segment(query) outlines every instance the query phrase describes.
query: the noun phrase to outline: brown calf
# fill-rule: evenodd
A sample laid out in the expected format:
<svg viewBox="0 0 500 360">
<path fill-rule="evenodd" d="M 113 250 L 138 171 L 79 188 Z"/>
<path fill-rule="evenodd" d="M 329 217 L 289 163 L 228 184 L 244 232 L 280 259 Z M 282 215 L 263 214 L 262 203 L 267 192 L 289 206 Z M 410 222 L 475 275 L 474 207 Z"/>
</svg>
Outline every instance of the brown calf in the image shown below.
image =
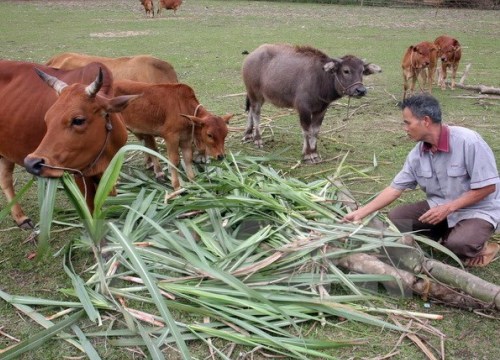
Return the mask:
<svg viewBox="0 0 500 360">
<path fill-rule="evenodd" d="M 115 95 L 121 95 L 142 94 L 142 96 L 130 104 L 122 113 L 127 128 L 139 138 L 144 141 L 147 147 L 157 151 L 154 137 L 162 137 L 165 141 L 169 161 L 173 189 L 180 189 L 180 184 L 177 169 L 180 163 L 179 148 L 181 149 L 187 175 L 190 180 L 194 179 L 194 171 L 192 166 L 193 154 L 193 143 L 200 152 L 219 160 L 224 159 L 224 142 L 228 132 L 227 124 L 233 115 L 217 116 L 210 113 L 199 103 L 192 88 L 184 84 L 152 84 L 123 80 L 115 82 Z M 154 170 L 156 178 L 162 178 L 164 175 L 156 157 L 153 161 Z"/>
<path fill-rule="evenodd" d="M 165 8 L 167 10 L 173 10 L 175 16 L 176 12 L 176 10 L 180 7 L 183 1 L 184 0 L 158 0 L 158 7 L 157 14 L 159 15 L 161 11 L 162 8 Z"/>
<path fill-rule="evenodd" d="M 456 74 L 461 57 L 461 47 L 459 42 L 455 39 L 451 37 L 443 35 L 436 38 L 434 42 L 437 48 L 437 52 L 438 56 L 441 60 L 441 71 L 439 76 L 438 85 L 440 85 L 442 90 L 446 90 L 446 85 L 447 69 L 451 68 L 452 72 L 451 89 L 455 89 L 455 82 Z"/>
<path fill-rule="evenodd" d="M 429 92 L 432 92 L 432 84 L 437 62 L 437 48 L 432 42 L 424 41 L 415 45 L 411 45 L 406 51 L 402 60 L 403 80 L 403 89 L 404 87 L 403 99 L 406 98 L 407 92 L 413 93 L 418 76 L 420 75 L 423 83 L 421 87 L 422 91 L 428 83 Z M 411 80 L 410 87 L 407 83 Z"/>
<path fill-rule="evenodd" d="M 152 17 L 154 17 L 154 9 L 153 0 L 140 0 L 140 1 L 144 8 L 147 16 L 149 15 Z"/>
</svg>

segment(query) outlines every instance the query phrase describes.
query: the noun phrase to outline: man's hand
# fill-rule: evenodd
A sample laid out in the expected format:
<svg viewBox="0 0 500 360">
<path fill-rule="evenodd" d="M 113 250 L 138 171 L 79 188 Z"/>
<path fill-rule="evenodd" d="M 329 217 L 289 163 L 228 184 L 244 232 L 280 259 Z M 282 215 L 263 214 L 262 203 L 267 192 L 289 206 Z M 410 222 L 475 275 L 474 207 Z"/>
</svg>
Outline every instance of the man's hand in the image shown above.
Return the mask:
<svg viewBox="0 0 500 360">
<path fill-rule="evenodd" d="M 448 215 L 452 212 L 449 205 L 447 204 L 443 204 L 445 205 L 440 205 L 432 208 L 430 209 L 421 216 L 418 220 L 424 223 L 435 225 L 446 219 Z"/>
<path fill-rule="evenodd" d="M 362 208 L 360 208 L 348 214 L 343 217 L 342 222 L 355 222 L 359 221 L 365 217 L 362 213 Z"/>
</svg>

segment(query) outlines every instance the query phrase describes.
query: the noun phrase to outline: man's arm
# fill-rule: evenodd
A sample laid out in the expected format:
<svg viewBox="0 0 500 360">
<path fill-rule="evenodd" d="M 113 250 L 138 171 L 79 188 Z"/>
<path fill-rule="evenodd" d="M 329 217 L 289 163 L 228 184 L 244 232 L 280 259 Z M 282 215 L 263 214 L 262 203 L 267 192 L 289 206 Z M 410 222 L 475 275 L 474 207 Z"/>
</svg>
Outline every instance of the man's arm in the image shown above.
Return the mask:
<svg viewBox="0 0 500 360">
<path fill-rule="evenodd" d="M 418 220 L 424 223 L 428 223 L 434 225 L 442 221 L 450 214 L 460 209 L 474 204 L 482 200 L 490 194 L 496 190 L 496 185 L 492 184 L 482 188 L 470 190 L 458 198 L 446 204 L 440 205 L 432 208 L 422 215 Z"/>
<path fill-rule="evenodd" d="M 400 197 L 403 191 L 394 188 L 390 186 L 388 186 L 374 199 L 364 206 L 344 216 L 343 221 L 350 222 L 354 221 L 358 221 L 369 215 L 374 212 L 390 204 L 395 200 Z"/>
</svg>

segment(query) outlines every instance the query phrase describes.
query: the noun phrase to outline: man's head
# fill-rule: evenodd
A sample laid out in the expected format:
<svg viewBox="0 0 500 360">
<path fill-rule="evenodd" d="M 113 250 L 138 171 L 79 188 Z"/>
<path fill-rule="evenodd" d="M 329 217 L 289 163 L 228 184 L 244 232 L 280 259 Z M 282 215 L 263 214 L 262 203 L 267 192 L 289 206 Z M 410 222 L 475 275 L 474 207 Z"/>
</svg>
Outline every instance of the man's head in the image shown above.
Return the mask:
<svg viewBox="0 0 500 360">
<path fill-rule="evenodd" d="M 401 105 L 403 111 L 404 129 L 410 138 L 416 141 L 434 142 L 437 133 L 438 135 L 437 129 L 440 128 L 441 122 L 441 110 L 438 101 L 430 95 L 423 94 L 410 97 L 404 100 Z"/>
<path fill-rule="evenodd" d="M 401 109 L 404 111 L 407 107 L 411 112 L 417 119 L 422 120 L 426 115 L 430 118 L 433 123 L 441 123 L 441 111 L 439 103 L 436 98 L 428 94 L 420 94 L 405 99 L 401 104 Z"/>
</svg>

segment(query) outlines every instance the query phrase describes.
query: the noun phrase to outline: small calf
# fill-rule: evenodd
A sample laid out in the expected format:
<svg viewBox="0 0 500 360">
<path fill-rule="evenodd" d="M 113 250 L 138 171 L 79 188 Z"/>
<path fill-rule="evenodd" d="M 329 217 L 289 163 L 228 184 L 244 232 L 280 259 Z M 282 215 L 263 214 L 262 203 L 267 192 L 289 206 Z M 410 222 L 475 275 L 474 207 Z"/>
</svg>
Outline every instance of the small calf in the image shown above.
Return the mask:
<svg viewBox="0 0 500 360">
<path fill-rule="evenodd" d="M 173 10 L 175 16 L 177 10 L 181 5 L 183 1 L 184 0 L 158 0 L 158 7 L 157 14 L 159 15 L 161 11 L 162 8 L 165 8 L 167 10 Z"/>
<path fill-rule="evenodd" d="M 146 16 L 150 15 L 148 16 L 154 17 L 154 7 L 153 0 L 140 0 L 141 3 L 144 7 L 146 15 Z"/>
<path fill-rule="evenodd" d="M 210 157 L 220 160 L 224 158 L 224 144 L 228 131 L 227 124 L 233 115 L 229 114 L 221 117 L 211 114 L 198 101 L 192 88 L 185 84 L 151 84 L 126 80 L 114 82 L 115 95 L 136 94 L 142 94 L 142 96 L 130 104 L 128 108 L 122 114 L 127 128 L 146 144 L 144 145 L 158 152 L 154 137 L 162 137 L 165 141 L 168 157 L 171 164 L 170 169 L 172 185 L 175 190 L 179 189 L 180 185 L 177 168 L 180 162 L 179 147 L 181 150 L 187 175 L 190 180 L 194 180 L 194 171 L 192 166 L 193 156 L 193 144 L 201 152 Z M 159 161 L 155 157 L 152 161 L 155 175 L 159 179 L 164 177 Z"/>
<path fill-rule="evenodd" d="M 441 59 L 441 71 L 439 76 L 438 85 L 440 85 L 442 90 L 446 90 L 446 85 L 447 69 L 451 68 L 452 73 L 451 74 L 451 89 L 453 90 L 455 87 L 455 82 L 456 74 L 462 54 L 461 49 L 460 43 L 455 39 L 448 36 L 445 35 L 437 37 L 434 41 L 435 46 L 436 44 L 438 57 Z"/>
<path fill-rule="evenodd" d="M 410 94 L 414 92 L 415 85 L 419 75 L 422 77 L 423 86 L 420 88 L 424 89 L 428 85 L 429 92 L 432 92 L 432 86 L 434 74 L 437 63 L 437 48 L 432 42 L 424 41 L 414 45 L 412 45 L 406 50 L 402 60 L 403 82 L 403 86 L 404 90 L 403 95 L 403 99 L 406 98 L 409 89 Z M 407 84 L 411 80 L 410 86 Z"/>
</svg>

